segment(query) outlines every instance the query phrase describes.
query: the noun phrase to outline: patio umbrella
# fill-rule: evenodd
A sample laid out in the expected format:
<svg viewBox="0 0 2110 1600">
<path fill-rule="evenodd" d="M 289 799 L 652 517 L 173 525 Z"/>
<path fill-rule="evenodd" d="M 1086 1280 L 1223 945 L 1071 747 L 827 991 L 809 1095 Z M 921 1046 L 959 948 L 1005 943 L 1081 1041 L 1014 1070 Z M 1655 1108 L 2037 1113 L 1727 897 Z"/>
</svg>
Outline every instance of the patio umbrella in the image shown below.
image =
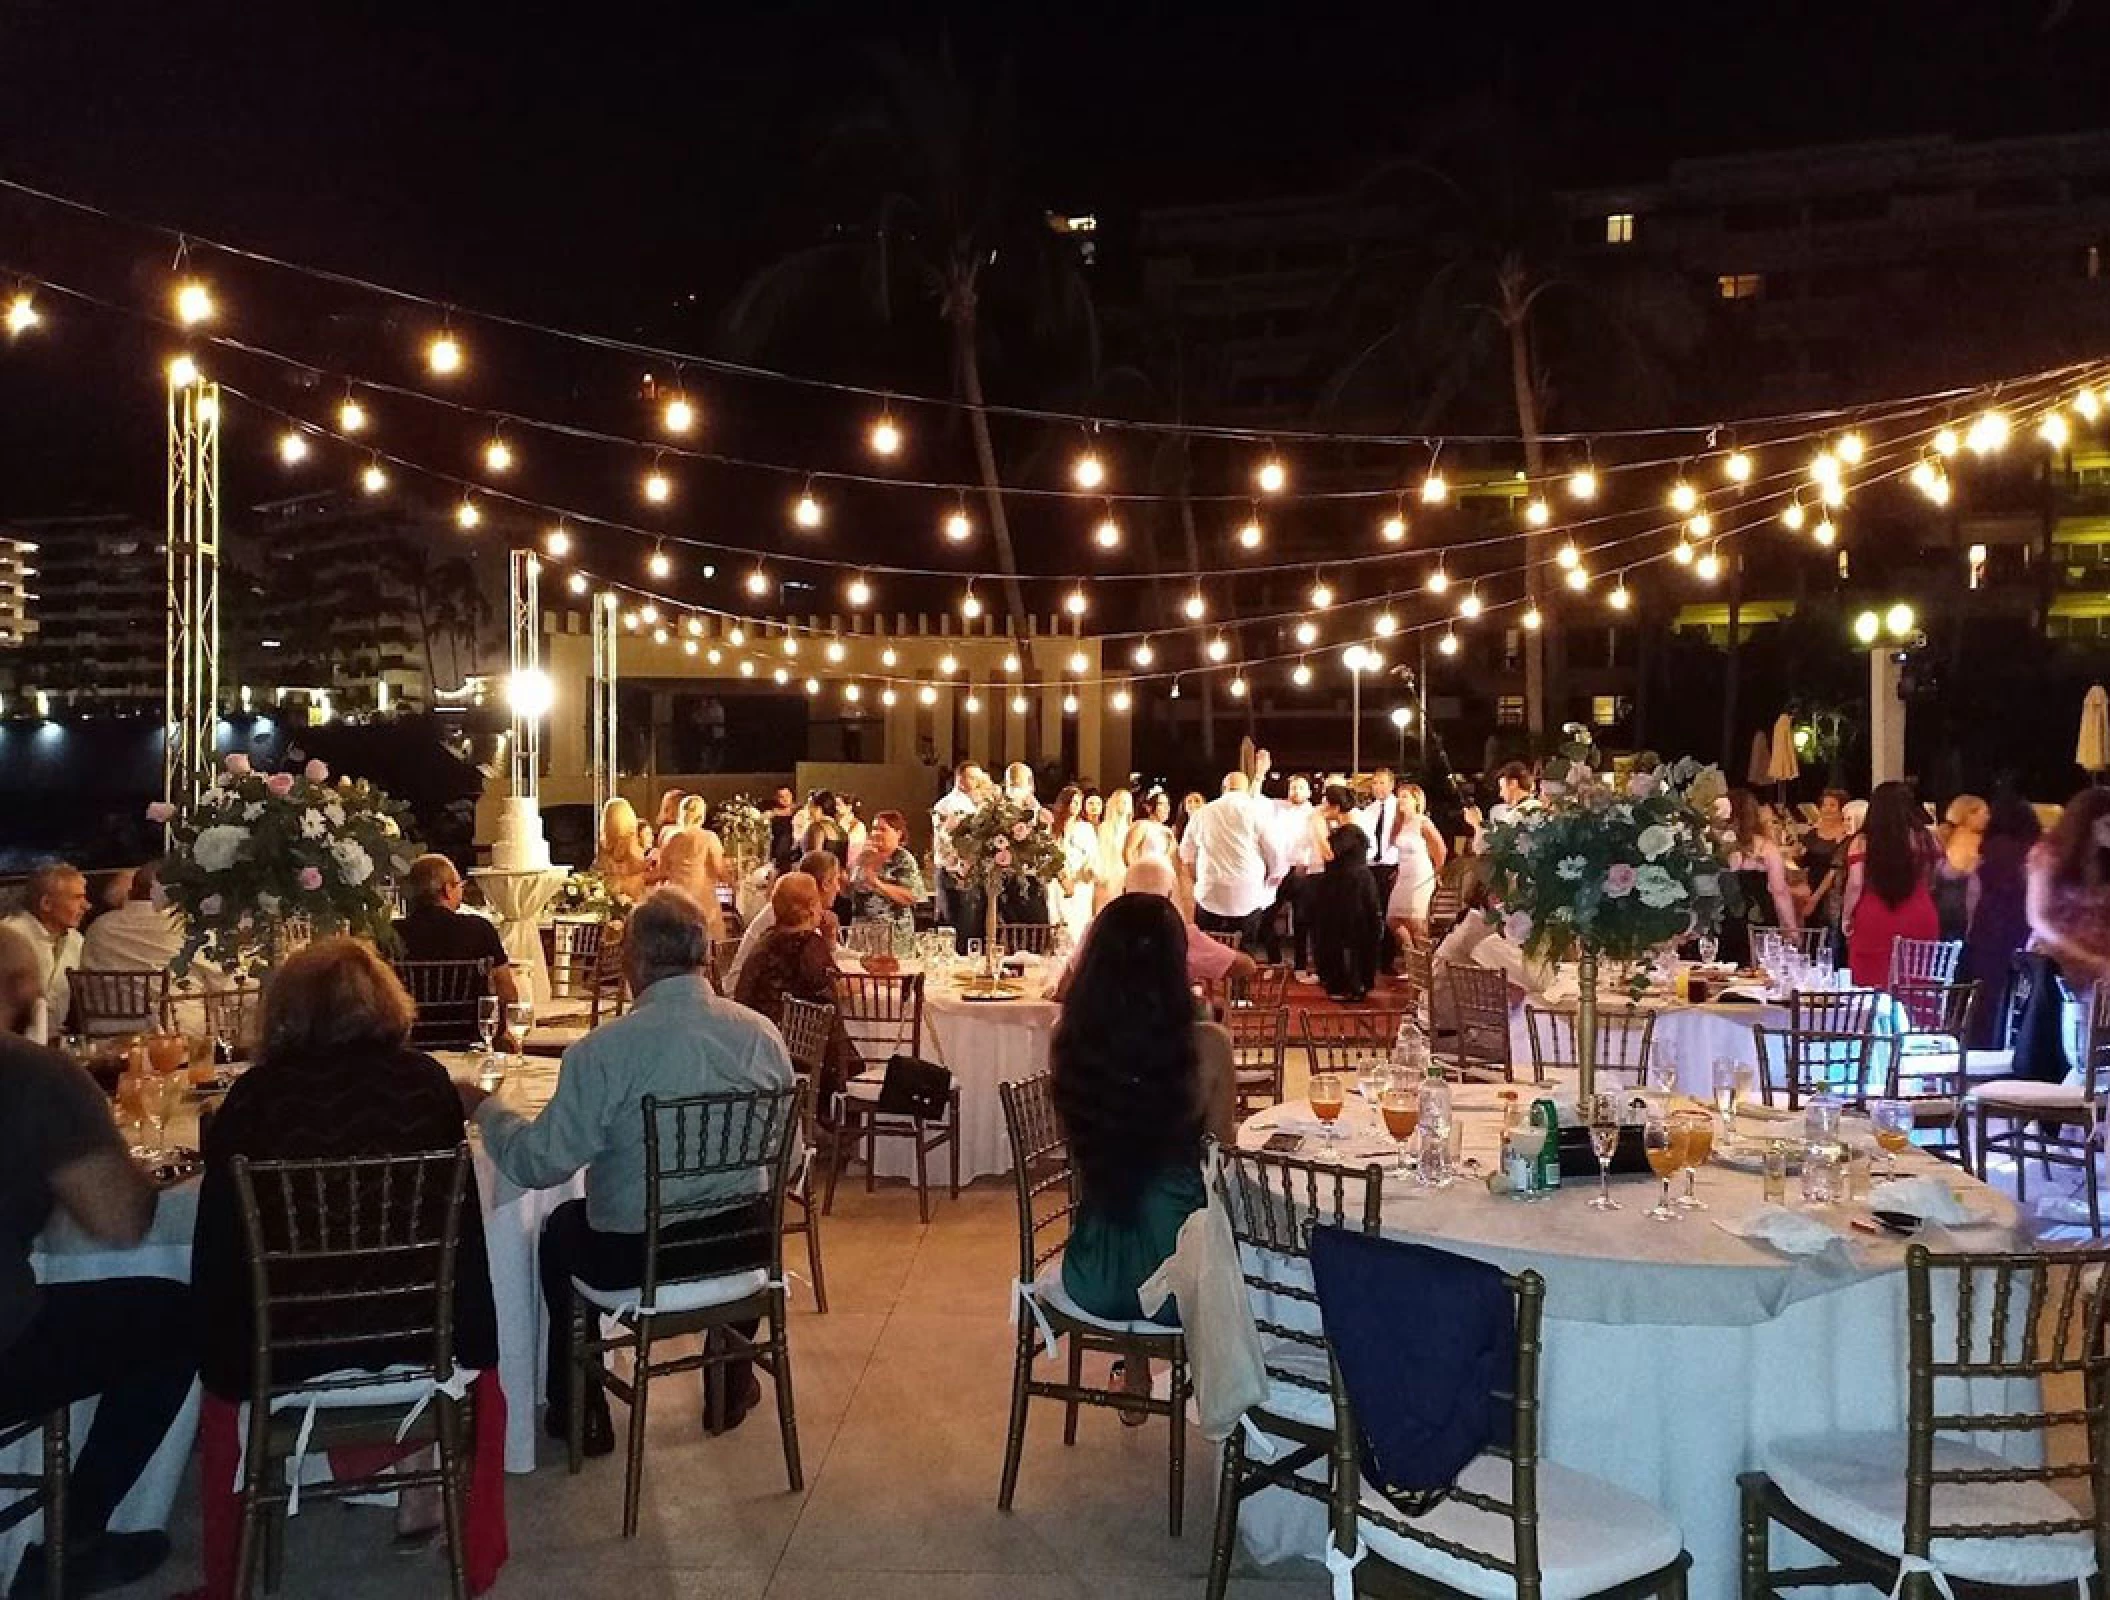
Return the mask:
<svg viewBox="0 0 2110 1600">
<path fill-rule="evenodd" d="M 1764 730 L 1754 732 L 1746 778 L 1750 786 L 1755 788 L 1762 787 L 1770 781 L 1770 771 L 1772 760 L 1772 744 Z"/>
<path fill-rule="evenodd" d="M 2094 774 L 2110 768 L 2110 694 L 2099 684 L 2091 687 L 2084 699 L 2077 744 L 2076 763 L 2085 770 Z"/>
<path fill-rule="evenodd" d="M 1776 720 L 1773 727 L 1767 776 L 1769 780 L 1779 786 L 1780 798 L 1784 800 L 1786 785 L 1800 777 L 1799 762 L 1794 744 L 1792 718 L 1783 712 Z"/>
</svg>

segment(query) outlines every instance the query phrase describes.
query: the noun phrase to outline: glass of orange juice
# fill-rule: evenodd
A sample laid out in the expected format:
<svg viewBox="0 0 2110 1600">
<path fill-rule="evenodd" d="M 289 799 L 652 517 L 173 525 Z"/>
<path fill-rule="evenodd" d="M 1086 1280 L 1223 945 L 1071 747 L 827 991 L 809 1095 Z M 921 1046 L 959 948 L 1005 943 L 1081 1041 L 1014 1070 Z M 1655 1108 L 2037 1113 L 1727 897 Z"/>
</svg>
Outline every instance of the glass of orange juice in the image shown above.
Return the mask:
<svg viewBox="0 0 2110 1600">
<path fill-rule="evenodd" d="M 1714 1136 L 1713 1117 L 1703 1109 L 1677 1112 L 1673 1118 L 1673 1138 L 1681 1157 L 1681 1165 L 1687 1180 L 1684 1194 L 1674 1203 L 1687 1210 L 1707 1210 L 1707 1205 L 1695 1195 L 1696 1172 L 1711 1156 Z"/>
<path fill-rule="evenodd" d="M 1646 1158 L 1652 1171 L 1660 1180 L 1661 1190 L 1657 1204 L 1643 1215 L 1659 1222 L 1675 1222 L 1680 1214 L 1670 1202 L 1670 1180 L 1680 1169 L 1682 1152 L 1676 1143 L 1670 1122 L 1659 1115 L 1650 1115 L 1643 1127 L 1643 1142 Z"/>
<path fill-rule="evenodd" d="M 1311 1078 L 1309 1090 L 1309 1101 L 1312 1111 L 1322 1121 L 1324 1141 L 1330 1144 L 1337 1142 L 1338 1136 L 1335 1124 L 1343 1108 L 1344 1094 L 1341 1077 L 1333 1073 L 1319 1073 Z"/>
</svg>

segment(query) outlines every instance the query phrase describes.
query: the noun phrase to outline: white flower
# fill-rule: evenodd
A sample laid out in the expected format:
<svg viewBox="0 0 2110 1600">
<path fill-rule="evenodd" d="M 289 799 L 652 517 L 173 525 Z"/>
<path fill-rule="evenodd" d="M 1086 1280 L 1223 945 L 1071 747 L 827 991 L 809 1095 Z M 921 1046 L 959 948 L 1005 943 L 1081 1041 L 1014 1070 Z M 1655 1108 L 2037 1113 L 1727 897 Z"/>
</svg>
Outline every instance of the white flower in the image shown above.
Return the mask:
<svg viewBox="0 0 2110 1600">
<path fill-rule="evenodd" d="M 193 845 L 193 856 L 199 867 L 208 873 L 223 871 L 232 866 L 240 856 L 250 837 L 250 831 L 247 827 L 230 825 L 215 825 L 200 831 Z"/>
<path fill-rule="evenodd" d="M 1665 854 L 1673 847 L 1674 840 L 1670 829 L 1660 824 L 1655 824 L 1642 830 L 1637 841 L 1639 850 L 1647 860 L 1653 861 Z"/>
<path fill-rule="evenodd" d="M 338 839 L 329 844 L 330 853 L 344 882 L 350 886 L 358 886 L 372 876 L 374 869 L 373 861 L 364 848 L 354 839 Z"/>
<path fill-rule="evenodd" d="M 323 813 L 310 807 L 303 812 L 300 824 L 300 830 L 303 837 L 312 840 L 318 840 L 324 837 L 328 829 Z"/>
<path fill-rule="evenodd" d="M 1586 858 L 1578 855 L 1563 858 L 1556 866 L 1556 874 L 1560 879 L 1568 881 L 1579 881 L 1587 868 Z"/>
</svg>

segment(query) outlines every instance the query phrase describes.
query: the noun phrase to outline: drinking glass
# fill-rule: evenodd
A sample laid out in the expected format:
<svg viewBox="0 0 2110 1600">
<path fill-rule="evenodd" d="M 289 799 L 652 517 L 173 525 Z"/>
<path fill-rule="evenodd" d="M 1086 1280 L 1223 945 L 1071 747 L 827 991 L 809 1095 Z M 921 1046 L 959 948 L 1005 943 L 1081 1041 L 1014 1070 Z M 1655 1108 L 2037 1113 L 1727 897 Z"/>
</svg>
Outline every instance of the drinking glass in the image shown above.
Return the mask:
<svg viewBox="0 0 2110 1600">
<path fill-rule="evenodd" d="M 1319 1073 L 1310 1080 L 1309 1101 L 1312 1110 L 1322 1123 L 1322 1137 L 1329 1146 L 1338 1142 L 1338 1133 L 1335 1124 L 1343 1108 L 1344 1094 L 1340 1077 L 1333 1073 Z"/>
<path fill-rule="evenodd" d="M 514 1039 L 514 1057 L 516 1065 L 524 1063 L 525 1041 L 532 1027 L 534 1012 L 533 1002 L 524 998 L 508 1003 L 505 1009 L 506 1024 Z"/>
<path fill-rule="evenodd" d="M 1702 1109 L 1678 1112 L 1673 1119 L 1673 1138 L 1679 1149 L 1680 1161 L 1687 1180 L 1684 1194 L 1675 1202 L 1682 1210 L 1705 1210 L 1709 1207 L 1695 1195 L 1696 1172 L 1710 1157 L 1713 1145 L 1714 1125 L 1710 1114 Z"/>
<path fill-rule="evenodd" d="M 497 996 L 487 994 L 478 999 L 477 1026 L 481 1053 L 486 1057 L 491 1053 L 498 1028 L 500 1017 L 501 1003 Z"/>
<path fill-rule="evenodd" d="M 1671 1124 L 1660 1115 L 1651 1113 L 1643 1126 L 1644 1151 L 1652 1172 L 1658 1177 L 1661 1188 L 1657 1203 L 1643 1215 L 1656 1222 L 1676 1222 L 1680 1215 L 1670 1202 L 1670 1182 L 1680 1167 L 1680 1151 L 1674 1142 Z"/>
<path fill-rule="evenodd" d="M 1725 1137 L 1725 1145 L 1733 1147 L 1736 1141 L 1737 1084 L 1735 1064 L 1718 1058 L 1712 1065 L 1711 1082 L 1713 1100 L 1716 1112 L 1720 1118 Z"/>
<path fill-rule="evenodd" d="M 1870 1112 L 1875 1141 L 1884 1156 L 1884 1178 L 1895 1178 L 1899 1172 L 1897 1156 L 1910 1147 L 1913 1121 L 1912 1108 L 1908 1101 L 1897 1099 L 1880 1099 L 1871 1103 Z"/>
<path fill-rule="evenodd" d="M 1407 1146 L 1417 1130 L 1420 1118 L 1418 1094 L 1403 1088 L 1389 1087 L 1382 1091 L 1379 1101 L 1379 1108 L 1387 1133 L 1395 1140 L 1396 1154 L 1395 1176 L 1406 1177 L 1410 1172 L 1407 1159 Z"/>
<path fill-rule="evenodd" d="M 1589 1128 L 1592 1151 L 1599 1165 L 1600 1192 L 1587 1203 L 1590 1209 L 1608 1212 L 1623 1208 L 1610 1196 L 1608 1180 L 1610 1163 L 1616 1151 L 1621 1130 L 1619 1101 L 1615 1095 L 1601 1094 L 1593 1097 L 1589 1112 L 1590 1116 Z"/>
</svg>

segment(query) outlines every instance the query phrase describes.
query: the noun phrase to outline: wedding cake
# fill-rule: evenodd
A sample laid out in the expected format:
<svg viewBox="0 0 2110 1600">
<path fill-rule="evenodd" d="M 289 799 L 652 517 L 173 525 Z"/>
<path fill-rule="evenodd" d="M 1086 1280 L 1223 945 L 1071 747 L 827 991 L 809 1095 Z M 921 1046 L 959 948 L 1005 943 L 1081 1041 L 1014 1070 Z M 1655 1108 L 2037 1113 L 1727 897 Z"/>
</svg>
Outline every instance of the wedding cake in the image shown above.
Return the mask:
<svg viewBox="0 0 2110 1600">
<path fill-rule="evenodd" d="M 544 831 L 537 800 L 526 797 L 509 797 L 503 800 L 497 837 L 492 847 L 491 864 L 494 870 L 505 872 L 546 871 L 552 868 L 550 848 Z"/>
</svg>

